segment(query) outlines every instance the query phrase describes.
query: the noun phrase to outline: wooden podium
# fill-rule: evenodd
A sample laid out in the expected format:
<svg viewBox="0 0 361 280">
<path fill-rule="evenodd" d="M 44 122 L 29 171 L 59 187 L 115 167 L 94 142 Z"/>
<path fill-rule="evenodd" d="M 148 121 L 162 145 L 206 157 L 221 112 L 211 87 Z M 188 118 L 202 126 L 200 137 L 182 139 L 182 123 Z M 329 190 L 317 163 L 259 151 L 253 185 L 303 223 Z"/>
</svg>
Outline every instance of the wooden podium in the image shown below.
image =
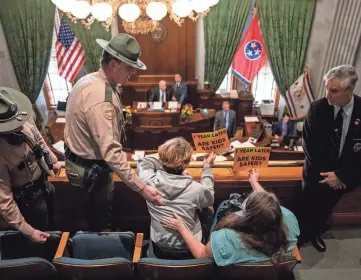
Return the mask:
<svg viewBox="0 0 361 280">
<path fill-rule="evenodd" d="M 192 144 L 193 142 L 191 133 L 208 132 L 213 130 L 213 126 L 214 118 L 216 113 L 214 109 L 208 110 L 208 115 L 204 117 L 200 111 L 194 111 L 191 117 L 185 120 L 182 119 L 179 111 L 173 112 L 169 110 L 157 111 L 159 110 L 141 110 L 141 111 L 133 109 L 132 112 L 132 121 L 126 126 L 127 136 L 127 141 L 124 146 L 133 150 L 137 149 L 144 150 L 154 150 L 167 140 L 176 137 L 183 137 Z"/>
</svg>

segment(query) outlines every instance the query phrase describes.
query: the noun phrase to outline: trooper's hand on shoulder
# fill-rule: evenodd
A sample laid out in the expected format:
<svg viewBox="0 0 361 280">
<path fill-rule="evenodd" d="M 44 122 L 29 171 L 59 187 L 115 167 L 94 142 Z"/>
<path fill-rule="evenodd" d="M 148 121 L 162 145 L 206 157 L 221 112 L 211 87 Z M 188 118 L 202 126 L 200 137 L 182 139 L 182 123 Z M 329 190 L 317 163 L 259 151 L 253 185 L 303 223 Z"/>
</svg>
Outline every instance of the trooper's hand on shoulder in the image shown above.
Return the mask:
<svg viewBox="0 0 361 280">
<path fill-rule="evenodd" d="M 142 195 L 145 200 L 159 206 L 164 206 L 166 205 L 163 200 L 162 197 L 164 197 L 164 194 L 156 188 L 146 185 L 141 192 Z"/>
</svg>

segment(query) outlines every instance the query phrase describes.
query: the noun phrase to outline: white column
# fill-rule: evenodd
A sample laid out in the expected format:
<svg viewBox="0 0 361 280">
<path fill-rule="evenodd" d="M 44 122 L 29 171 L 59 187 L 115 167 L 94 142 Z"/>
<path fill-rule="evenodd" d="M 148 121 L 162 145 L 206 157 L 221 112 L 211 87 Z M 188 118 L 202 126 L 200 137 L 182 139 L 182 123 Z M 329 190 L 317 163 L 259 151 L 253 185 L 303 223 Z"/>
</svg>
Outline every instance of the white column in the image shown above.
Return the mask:
<svg viewBox="0 0 361 280">
<path fill-rule="evenodd" d="M 195 70 L 196 79 L 198 80 L 197 88 L 200 89 L 204 89 L 205 67 L 205 52 L 204 33 L 204 29 L 203 18 L 201 18 L 197 20 L 196 25 L 196 61 L 195 65 L 196 69 Z"/>
<path fill-rule="evenodd" d="M 360 14 L 361 10 L 361 0 L 341 0 L 343 1 L 338 1 L 334 12 L 333 23 L 331 27 L 331 35 L 328 43 L 325 49 L 327 50 L 324 65 L 321 67 L 322 71 L 321 77 L 319 77 L 319 90 L 314 94 L 320 98 L 325 95 L 324 87 L 323 76 L 330 69 L 336 66 L 344 64 L 354 65 L 357 52 L 361 36 L 361 18 Z"/>
<path fill-rule="evenodd" d="M 116 14 L 113 18 L 113 19 L 110 29 L 111 27 L 111 35 L 112 37 L 119 33 L 118 28 L 118 18 Z"/>
</svg>

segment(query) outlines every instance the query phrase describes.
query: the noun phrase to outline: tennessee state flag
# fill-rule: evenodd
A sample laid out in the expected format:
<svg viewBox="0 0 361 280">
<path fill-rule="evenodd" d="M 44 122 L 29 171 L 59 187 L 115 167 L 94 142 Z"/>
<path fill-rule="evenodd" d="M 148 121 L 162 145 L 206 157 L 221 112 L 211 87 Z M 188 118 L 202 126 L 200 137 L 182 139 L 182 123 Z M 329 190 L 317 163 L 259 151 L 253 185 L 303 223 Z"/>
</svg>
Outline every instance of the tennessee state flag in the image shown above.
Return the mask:
<svg viewBox="0 0 361 280">
<path fill-rule="evenodd" d="M 245 34 L 238 47 L 235 53 L 232 64 L 232 72 L 238 79 L 247 84 L 250 84 L 259 71 L 265 64 L 267 60 L 266 52 L 265 47 L 260 28 L 259 23 L 258 17 L 256 12 L 253 18 L 249 28 Z"/>
</svg>

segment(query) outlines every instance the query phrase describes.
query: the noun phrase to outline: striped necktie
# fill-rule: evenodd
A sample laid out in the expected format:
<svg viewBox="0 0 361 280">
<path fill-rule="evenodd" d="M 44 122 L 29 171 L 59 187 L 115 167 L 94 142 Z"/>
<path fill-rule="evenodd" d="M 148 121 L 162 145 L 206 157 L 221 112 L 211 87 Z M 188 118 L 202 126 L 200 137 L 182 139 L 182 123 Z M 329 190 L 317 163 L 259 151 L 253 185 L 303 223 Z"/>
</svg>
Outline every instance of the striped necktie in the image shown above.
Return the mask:
<svg viewBox="0 0 361 280">
<path fill-rule="evenodd" d="M 332 130 L 330 134 L 330 143 L 329 148 L 330 152 L 335 158 L 339 158 L 340 152 L 340 147 L 342 135 L 343 125 L 343 117 L 342 113 L 344 112 L 342 107 L 340 108 L 334 121 L 332 126 Z"/>
</svg>

